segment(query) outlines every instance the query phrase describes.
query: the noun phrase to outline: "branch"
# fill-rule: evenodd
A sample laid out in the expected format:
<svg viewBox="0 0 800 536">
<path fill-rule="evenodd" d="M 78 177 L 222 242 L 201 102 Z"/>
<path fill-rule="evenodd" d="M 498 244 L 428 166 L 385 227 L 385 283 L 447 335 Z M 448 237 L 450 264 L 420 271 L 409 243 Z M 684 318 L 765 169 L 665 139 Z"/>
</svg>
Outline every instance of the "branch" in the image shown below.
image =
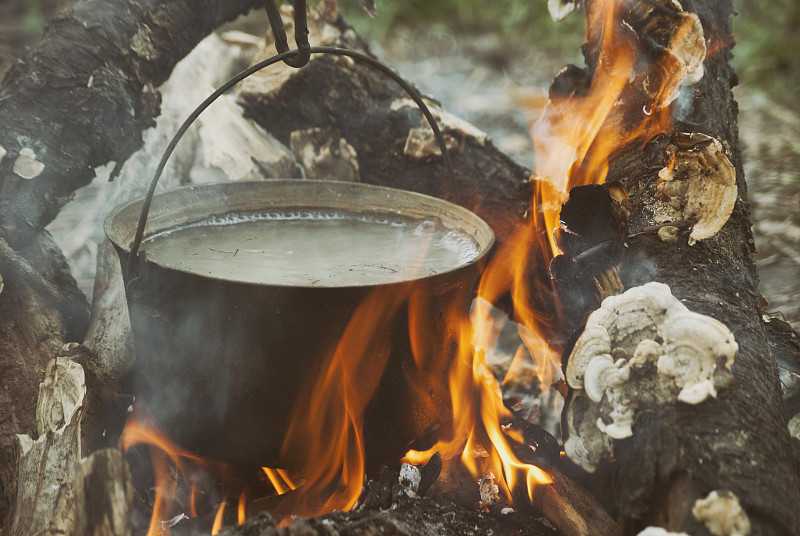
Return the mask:
<svg viewBox="0 0 800 536">
<path fill-rule="evenodd" d="M 149 0 L 122 2 L 107 0 L 91 0 L 79 3 L 50 22 L 38 46 L 7 73 L 0 91 L 0 155 L 5 154 L 0 163 L 0 234 L 16 251 L 25 246 L 49 223 L 77 189 L 92 181 L 95 168 L 113 161 L 118 167 L 142 145 L 141 132 L 152 125 L 159 112 L 160 98 L 155 88 L 167 79 L 175 64 L 212 30 L 255 7 L 258 0 Z"/>
</svg>

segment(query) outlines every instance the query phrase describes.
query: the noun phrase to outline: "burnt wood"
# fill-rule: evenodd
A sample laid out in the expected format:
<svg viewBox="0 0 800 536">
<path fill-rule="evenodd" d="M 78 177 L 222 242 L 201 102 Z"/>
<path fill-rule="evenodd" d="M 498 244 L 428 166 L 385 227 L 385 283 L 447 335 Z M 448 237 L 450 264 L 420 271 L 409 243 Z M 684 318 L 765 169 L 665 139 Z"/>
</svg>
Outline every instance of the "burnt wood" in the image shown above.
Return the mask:
<svg viewBox="0 0 800 536">
<path fill-rule="evenodd" d="M 689 247 L 685 235 L 674 244 L 663 243 L 655 233 L 640 234 L 629 241 L 627 255 L 620 254 L 622 280 L 626 289 L 652 281 L 665 282 L 690 310 L 714 317 L 731 328 L 740 350 L 733 366 L 734 385 L 698 406 L 678 404 L 669 411 L 640 415 L 635 424 L 633 438 L 615 441 L 616 467 L 616 513 L 626 532 L 634 534 L 647 525 L 659 525 L 676 532 L 711 534 L 692 514 L 692 504 L 713 490 L 730 490 L 738 497 L 752 523 L 752 534 L 795 534 L 800 524 L 800 498 L 788 431 L 785 424 L 776 361 L 762 314 L 757 274 L 752 255 L 754 247 L 737 124 L 737 106 L 731 90 L 738 80 L 729 63 L 734 42 L 731 29 L 732 3 L 709 0 L 682 2 L 685 9 L 697 12 L 703 27 L 709 52 L 703 78 L 693 86 L 691 110 L 676 119 L 672 132 L 700 132 L 719 139 L 729 150 L 731 163 L 735 166 L 739 197 L 729 221 L 718 234 Z M 637 143 L 621 148 L 613 156 L 607 181 L 619 180 L 629 190 L 631 199 L 630 232 L 634 234 L 652 224 L 651 217 L 658 171 L 665 165 L 664 150 L 669 136 L 660 136 L 645 144 Z M 592 301 L 568 308 L 564 316 L 583 320 L 599 304 Z M 583 78 L 592 79 L 591 67 L 597 64 L 598 43 L 590 42 L 584 48 L 588 67 Z M 797 347 L 783 346 L 781 351 L 797 352 Z M 574 340 L 576 333 L 566 333 L 565 338 Z"/>
</svg>

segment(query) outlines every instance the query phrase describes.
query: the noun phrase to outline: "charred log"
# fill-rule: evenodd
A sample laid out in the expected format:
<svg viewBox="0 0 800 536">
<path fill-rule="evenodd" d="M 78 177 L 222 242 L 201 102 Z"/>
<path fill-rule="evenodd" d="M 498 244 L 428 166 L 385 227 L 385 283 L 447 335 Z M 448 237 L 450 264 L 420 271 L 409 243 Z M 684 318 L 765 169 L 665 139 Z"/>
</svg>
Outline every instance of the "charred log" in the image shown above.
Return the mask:
<svg viewBox="0 0 800 536">
<path fill-rule="evenodd" d="M 729 2 L 683 2 L 684 8 L 697 12 L 710 53 L 704 63 L 705 75 L 689 89 L 691 108 L 680 110 L 677 101 L 670 109 L 676 120 L 669 135 L 623 146 L 612 156 L 607 181 L 620 181 L 630 193 L 630 234 L 625 252 L 618 255 L 620 280 L 626 290 L 653 281 L 665 282 L 688 310 L 713 317 L 729 328 L 738 344 L 730 385 L 700 403 L 677 402 L 668 406 L 655 406 L 635 414 L 631 437 L 623 433 L 607 437 L 616 458 L 616 508 L 626 532 L 633 533 L 651 524 L 694 534 L 708 534 L 712 529 L 702 507 L 713 491 L 732 491 L 749 519 L 753 534 L 792 534 L 800 524 L 796 505 L 800 499 L 783 412 L 776 367 L 761 310 L 756 271 L 752 260 L 753 244 L 737 126 L 737 107 L 731 91 L 737 80 L 729 64 L 733 42 L 730 23 L 733 7 Z M 674 132 L 696 133 L 718 141 L 735 172 L 735 186 L 739 191 L 729 219 L 717 233 L 695 241 L 691 237 L 692 226 L 676 225 L 671 233 L 648 232 L 658 221 L 659 183 L 663 184 L 673 145 L 680 145 L 686 140 Z M 596 404 L 584 395 L 572 396 L 565 410 L 577 429 L 583 416 L 588 416 Z M 584 79 L 591 80 L 598 58 L 600 37 L 590 32 L 585 51 L 587 66 Z M 583 319 L 599 305 L 599 299 L 566 304 L 565 317 Z M 599 2 L 588 2 L 587 11 L 590 15 Z M 579 332 L 572 331 L 564 337 L 574 341 Z M 585 81 L 573 90 L 579 94 Z M 559 85 L 570 84 L 562 78 Z"/>
<path fill-rule="evenodd" d="M 271 515 L 264 513 L 235 528 L 224 529 L 220 534 L 227 536 L 254 534 L 273 536 L 306 535 L 310 536 L 349 533 L 413 535 L 426 534 L 448 535 L 485 534 L 546 536 L 559 534 L 543 519 L 531 514 L 509 510 L 505 513 L 485 513 L 473 508 L 462 506 L 445 497 L 426 498 L 410 497 L 404 493 L 397 493 L 397 475 L 391 471 L 390 478 L 382 478 L 372 484 L 372 497 L 395 497 L 393 499 L 377 501 L 385 507 L 374 504 L 357 508 L 348 512 L 338 512 L 306 520 L 298 520 L 284 527 L 277 527 L 276 522 Z"/>
</svg>

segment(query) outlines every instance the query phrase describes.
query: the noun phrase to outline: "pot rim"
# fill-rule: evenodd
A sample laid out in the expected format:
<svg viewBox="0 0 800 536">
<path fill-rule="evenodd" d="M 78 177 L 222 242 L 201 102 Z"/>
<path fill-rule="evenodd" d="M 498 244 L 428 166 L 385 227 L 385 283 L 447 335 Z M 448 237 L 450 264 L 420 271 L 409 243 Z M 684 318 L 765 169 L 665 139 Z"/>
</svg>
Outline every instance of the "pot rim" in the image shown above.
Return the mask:
<svg viewBox="0 0 800 536">
<path fill-rule="evenodd" d="M 473 259 L 437 273 L 390 282 L 349 285 L 305 285 L 270 283 L 256 283 L 229 278 L 219 275 L 211 276 L 160 264 L 151 260 L 146 261 L 162 268 L 212 280 L 235 284 L 303 289 L 360 289 L 402 285 L 416 282 L 442 280 L 459 271 L 475 266 L 482 270 L 496 238 L 489 224 L 470 210 L 445 200 L 417 192 L 383 186 L 352 182 L 281 178 L 194 184 L 163 191 L 155 195 L 145 230 L 144 239 L 169 229 L 229 214 L 276 210 L 311 210 L 330 209 L 358 213 L 362 212 L 415 219 L 434 216 L 448 228 L 460 230 L 474 240 L 479 252 Z M 105 234 L 120 254 L 123 267 L 130 251 L 144 197 L 116 205 L 103 221 Z M 272 199 L 270 193 L 301 192 L 288 203 L 285 198 Z M 357 205 L 365 199 L 372 204 L 364 206 Z M 225 205 L 232 200 L 236 203 Z"/>
</svg>

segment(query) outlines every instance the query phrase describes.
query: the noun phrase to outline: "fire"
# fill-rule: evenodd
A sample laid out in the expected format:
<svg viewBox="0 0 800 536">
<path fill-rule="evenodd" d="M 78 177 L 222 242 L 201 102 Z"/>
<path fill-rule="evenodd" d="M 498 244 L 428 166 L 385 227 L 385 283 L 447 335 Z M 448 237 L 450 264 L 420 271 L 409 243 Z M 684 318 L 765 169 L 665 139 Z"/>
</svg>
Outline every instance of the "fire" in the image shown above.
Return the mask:
<svg viewBox="0 0 800 536">
<path fill-rule="evenodd" d="M 402 285 L 369 293 L 349 321 L 340 341 L 314 375 L 306 394 L 296 403 L 280 456 L 292 469 L 292 477 L 283 469 L 261 468 L 281 500 L 280 511 L 287 515 L 311 516 L 335 510 L 350 510 L 358 501 L 365 475 L 364 413 L 376 390 L 390 354 L 387 341 L 379 341 L 375 334 L 384 332 L 388 322 L 407 304 L 410 331 L 409 342 L 416 364 L 404 371 L 409 383 L 421 398 L 443 389 L 442 378 L 447 376 L 452 422 L 441 422 L 439 442 L 426 451 L 409 450 L 403 460 L 420 466 L 438 451 L 447 460 L 458 459 L 477 478 L 493 473 L 505 498 L 511 501 L 523 492 L 533 501 L 535 487 L 551 483 L 550 477 L 537 466 L 522 462 L 515 453 L 528 448 L 521 433 L 511 425 L 515 417 L 504 405 L 501 387 L 485 359 L 496 348 L 501 326 L 492 306 L 509 295 L 522 346 L 516 359 L 533 358 L 539 388 L 546 393 L 560 374 L 559 350 L 549 345 L 561 321 L 558 302 L 548 276 L 549 263 L 559 252 L 553 233 L 559 226 L 559 209 L 573 186 L 605 182 L 614 152 L 631 143 L 642 143 L 671 129 L 672 114 L 670 106 L 690 72 L 697 67 L 697 55 L 665 53 L 661 63 L 650 65 L 640 50 L 640 38 L 626 19 L 632 10 L 627 3 L 611 0 L 587 2 L 587 46 L 597 48 L 587 85 L 567 95 L 554 94 L 532 129 L 537 166 L 533 182 L 532 213 L 497 250 L 481 279 L 469 319 L 454 311 L 446 319 L 448 336 L 431 332 L 431 311 L 424 295 Z M 142 441 L 161 451 L 184 476 L 187 462 L 203 466 L 205 462 L 170 443 L 152 423 L 135 418 L 127 423 L 121 442 L 123 449 Z M 177 495 L 178 477 L 171 474 L 164 456 L 154 456 L 157 496 L 148 536 L 162 534 L 162 521 L 171 515 L 170 498 Z M 680 18 L 672 40 L 697 41 L 697 21 L 688 16 Z M 448 370 L 439 370 L 432 349 L 449 344 L 456 346 L 456 357 Z M 193 486 L 182 511 L 198 516 L 197 489 Z M 217 503 L 212 534 L 220 531 L 227 499 Z M 237 518 L 240 524 L 246 518 L 247 494 L 243 490 L 238 499 Z"/>
<path fill-rule="evenodd" d="M 459 456 L 463 464 L 477 479 L 486 474 L 500 475 L 497 483 L 509 501 L 516 489 L 527 490 L 528 499 L 532 499 L 535 486 L 552 482 L 546 473 L 534 465 L 521 462 L 513 451 L 513 443 L 525 447 L 521 434 L 506 425 L 513 420 L 513 416 L 503 403 L 501 388 L 484 359 L 487 352 L 496 347 L 500 330 L 491 306 L 506 292 L 514 290 L 514 285 L 527 285 L 527 279 L 518 276 L 521 266 L 527 266 L 531 249 L 530 229 L 520 231 L 519 239 L 499 252 L 484 272 L 470 318 L 461 323 L 459 333 L 459 353 L 450 373 L 449 380 L 453 409 L 452 435 L 425 452 L 409 451 L 403 461 L 420 465 L 437 451 L 446 459 Z M 559 366 L 557 353 L 549 348 L 537 333 L 538 323 L 531 326 L 520 325 L 520 331 L 525 333 L 523 340 L 531 344 L 528 351 L 538 360 L 537 373 L 543 390 L 548 390 L 553 376 Z M 537 319 L 532 309 L 525 307 L 524 312 L 531 315 L 529 319 Z"/>
<path fill-rule="evenodd" d="M 680 50 L 663 54 L 661 62 L 653 65 L 644 62 L 637 33 L 626 20 L 631 11 L 626 3 L 612 0 L 587 2 L 587 41 L 600 47 L 586 94 L 554 95 L 532 130 L 537 163 L 532 204 L 535 209 L 529 221 L 519 226 L 514 235 L 495 256 L 483 276 L 469 325 L 462 326 L 459 358 L 450 375 L 454 419 L 452 436 L 425 452 L 410 451 L 404 459 L 410 463 L 422 463 L 438 450 L 444 458 L 460 452 L 462 462 L 476 478 L 487 474 L 502 475 L 498 483 L 508 499 L 523 484 L 532 500 L 534 486 L 549 483 L 549 477 L 537 467 L 520 462 L 514 454 L 512 443 L 523 444 L 522 438 L 506 431 L 506 424 L 512 416 L 502 403 L 501 390 L 483 357 L 497 344 L 497 331 L 490 309 L 506 292 L 511 295 L 520 338 L 537 365 L 537 375 L 543 389 L 548 388 L 560 370 L 559 354 L 547 344 L 560 321 L 554 291 L 539 277 L 531 277 L 531 271 L 545 269 L 559 252 L 553 233 L 559 226 L 559 211 L 573 186 L 605 182 L 614 152 L 632 143 L 643 143 L 658 134 L 669 132 L 672 119 L 670 105 L 677 97 L 681 85 L 704 58 L 705 47 L 694 16 L 680 16 L 670 45 Z"/>
<path fill-rule="evenodd" d="M 278 495 L 282 495 L 298 488 L 296 486 L 285 470 L 262 467 L 263 471 L 275 489 Z"/>
<path fill-rule="evenodd" d="M 167 520 L 173 516 L 173 507 L 177 504 L 181 513 L 190 512 L 194 518 L 198 515 L 198 503 L 199 483 L 196 477 L 199 471 L 224 471 L 224 465 L 208 461 L 174 444 L 160 429 L 144 404 L 137 402 L 133 412 L 126 423 L 119 442 L 120 449 L 127 452 L 133 445 L 144 444 L 149 446 L 155 481 L 155 494 L 154 505 L 147 536 L 157 536 L 170 533 Z M 181 485 L 190 488 L 187 495 L 184 490 L 178 490 Z"/>
<path fill-rule="evenodd" d="M 211 535 L 215 536 L 219 533 L 222 527 L 223 517 L 226 505 L 224 500 L 219 506 L 216 513 L 211 531 Z"/>
</svg>

